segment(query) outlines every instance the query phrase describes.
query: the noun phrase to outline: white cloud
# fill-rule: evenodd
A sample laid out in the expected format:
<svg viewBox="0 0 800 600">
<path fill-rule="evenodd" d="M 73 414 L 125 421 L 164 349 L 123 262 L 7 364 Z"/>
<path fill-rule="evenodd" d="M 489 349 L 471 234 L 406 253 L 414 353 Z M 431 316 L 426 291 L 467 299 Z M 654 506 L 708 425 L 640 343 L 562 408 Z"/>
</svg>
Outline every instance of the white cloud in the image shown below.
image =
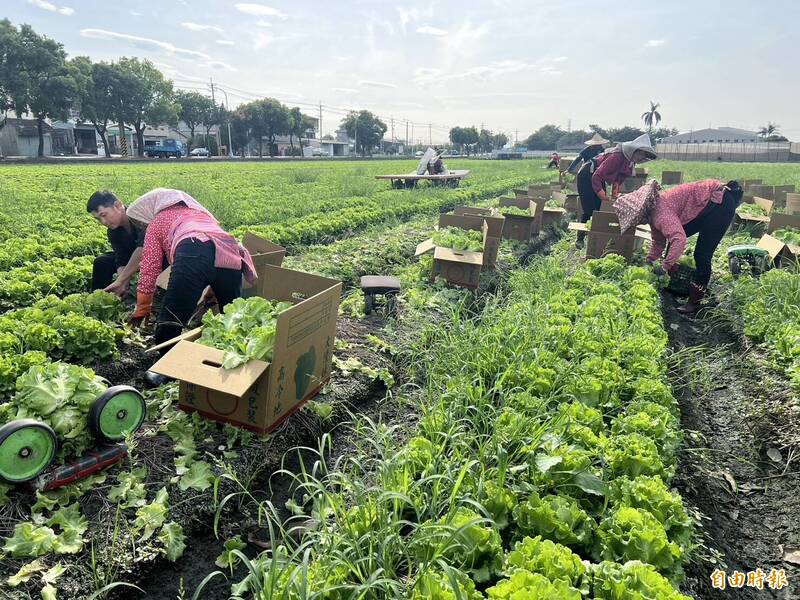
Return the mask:
<svg viewBox="0 0 800 600">
<path fill-rule="evenodd" d="M 333 87 L 335 88 L 331 88 L 331 92 L 350 94 L 354 94 L 359 93 L 359 90 L 351 88 Z"/>
<path fill-rule="evenodd" d="M 162 52 L 170 55 L 189 60 L 194 59 L 198 59 L 209 60 L 211 57 L 201 52 L 181 48 L 177 47 L 170 43 L 143 37 L 99 29 L 83 29 L 79 31 L 81 37 L 111 41 L 116 41 L 127 42 L 141 49 L 153 52 Z"/>
<path fill-rule="evenodd" d="M 143 16 L 143 13 L 136 11 L 131 10 L 129 13 L 130 15 L 135 17 L 139 17 Z"/>
<path fill-rule="evenodd" d="M 430 35 L 437 36 L 446 36 L 448 33 L 448 31 L 443 29 L 438 28 L 427 25 L 416 28 L 417 33 Z"/>
<path fill-rule="evenodd" d="M 257 31 L 252 33 L 253 45 L 253 49 L 257 51 L 267 47 L 271 44 L 276 41 L 276 37 L 270 33 Z"/>
<path fill-rule="evenodd" d="M 553 58 L 552 61 L 553 62 L 559 63 L 568 60 L 568 57 L 566 56 L 558 56 L 560 57 Z"/>
<path fill-rule="evenodd" d="M 216 44 L 223 46 L 235 46 L 235 42 L 231 40 L 227 40 L 219 39 L 221 40 L 216 40 Z"/>
<path fill-rule="evenodd" d="M 272 27 L 272 23 L 266 20 L 262 19 L 260 19 L 254 23 L 256 27 L 268 28 Z"/>
<path fill-rule="evenodd" d="M 651 48 L 663 46 L 666 42 L 666 40 L 662 39 L 652 39 L 647 41 L 647 42 L 644 47 Z"/>
<path fill-rule="evenodd" d="M 488 27 L 484 25 L 473 27 L 471 23 L 465 21 L 456 31 L 440 38 L 444 44 L 456 53 L 461 53 L 475 47 L 476 40 L 488 33 Z"/>
<path fill-rule="evenodd" d="M 211 25 L 194 23 L 192 22 L 182 22 L 181 26 L 188 30 L 197 32 L 206 31 L 212 31 L 220 33 L 224 33 L 223 29 L 219 27 Z"/>
<path fill-rule="evenodd" d="M 62 7 L 60 8 L 50 2 L 43 0 L 27 0 L 28 4 L 29 4 L 43 10 L 60 14 L 66 16 L 70 16 L 74 14 L 74 9 L 67 7 Z"/>
<path fill-rule="evenodd" d="M 394 89 L 398 87 L 397 85 L 390 83 L 377 81 L 367 80 L 362 80 L 357 83 L 363 87 L 370 87 L 381 88 Z"/>
<path fill-rule="evenodd" d="M 216 70 L 223 70 L 231 72 L 235 72 L 238 70 L 227 63 L 220 61 L 213 60 L 208 62 L 203 66 L 209 67 Z"/>
<path fill-rule="evenodd" d="M 252 16 L 273 17 L 284 19 L 288 17 L 288 15 L 279 10 L 272 7 L 261 4 L 253 3 L 236 3 L 235 7 L 238 11 Z"/>
</svg>

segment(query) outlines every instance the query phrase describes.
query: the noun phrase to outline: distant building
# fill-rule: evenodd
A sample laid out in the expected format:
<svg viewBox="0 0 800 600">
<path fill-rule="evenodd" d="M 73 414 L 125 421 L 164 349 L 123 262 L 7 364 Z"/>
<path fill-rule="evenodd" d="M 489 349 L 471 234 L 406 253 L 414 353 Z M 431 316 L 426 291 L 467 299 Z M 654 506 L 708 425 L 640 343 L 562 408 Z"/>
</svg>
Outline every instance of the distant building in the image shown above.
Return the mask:
<svg viewBox="0 0 800 600">
<path fill-rule="evenodd" d="M 669 144 L 688 144 L 717 143 L 752 143 L 760 141 L 758 133 L 737 128 L 723 127 L 711 128 L 685 132 L 659 140 L 660 143 Z"/>
<path fill-rule="evenodd" d="M 0 119 L 0 155 L 9 156 L 18 156 L 37 157 L 38 147 L 39 142 L 37 124 L 36 119 L 9 118 Z M 53 129 L 47 122 L 43 123 L 44 155 L 52 154 L 52 133 Z"/>
</svg>

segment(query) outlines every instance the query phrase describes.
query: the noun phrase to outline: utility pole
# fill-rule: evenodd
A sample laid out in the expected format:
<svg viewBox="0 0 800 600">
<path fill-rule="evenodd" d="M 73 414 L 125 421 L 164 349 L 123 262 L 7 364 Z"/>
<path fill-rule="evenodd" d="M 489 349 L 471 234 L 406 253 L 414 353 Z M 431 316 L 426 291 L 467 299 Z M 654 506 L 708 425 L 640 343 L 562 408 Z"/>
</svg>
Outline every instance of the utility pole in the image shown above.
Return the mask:
<svg viewBox="0 0 800 600">
<path fill-rule="evenodd" d="M 394 121 L 393 117 L 390 118 L 391 126 L 391 139 L 393 143 L 395 141 L 394 128 Z"/>
<path fill-rule="evenodd" d="M 433 124 L 429 123 L 429 146 L 432 146 L 432 125 Z"/>
<path fill-rule="evenodd" d="M 410 121 L 406 120 L 406 129 L 405 142 L 406 146 L 409 146 L 409 122 Z"/>
<path fill-rule="evenodd" d="M 518 129 L 516 129 L 515 132 L 515 146 L 519 145 L 518 144 Z"/>
<path fill-rule="evenodd" d="M 320 100 L 319 107 L 319 123 L 318 121 L 319 133 L 320 141 L 321 141 L 323 133 L 322 132 L 322 105 Z"/>
<path fill-rule="evenodd" d="M 212 95 L 212 101 L 216 107 L 215 92 L 215 87 L 213 82 L 213 78 L 210 77 L 210 87 Z M 219 153 L 219 147 L 221 143 L 220 135 L 219 126 L 217 126 L 216 137 L 217 149 L 217 153 Z M 206 146 L 208 146 L 208 139 L 206 139 Z"/>
<path fill-rule="evenodd" d="M 568 123 L 567 130 L 568 133 L 571 133 L 571 119 L 568 119 Z"/>
</svg>

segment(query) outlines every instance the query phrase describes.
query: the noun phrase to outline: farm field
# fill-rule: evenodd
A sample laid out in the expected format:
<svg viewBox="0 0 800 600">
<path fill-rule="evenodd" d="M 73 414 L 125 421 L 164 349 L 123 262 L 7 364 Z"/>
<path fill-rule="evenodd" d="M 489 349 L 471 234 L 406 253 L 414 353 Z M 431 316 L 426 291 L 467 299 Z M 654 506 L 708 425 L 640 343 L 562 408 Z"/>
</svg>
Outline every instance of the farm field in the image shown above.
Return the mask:
<svg viewBox="0 0 800 600">
<path fill-rule="evenodd" d="M 249 230 L 289 248 L 284 266 L 344 282 L 330 384 L 275 432 L 263 438 L 177 411 L 175 383 L 147 392 L 147 424 L 128 442 L 131 456 L 118 466 L 55 492 L 35 493 L 0 484 L 0 593 L 12 598 L 183 598 L 368 598 L 563 598 L 568 599 L 790 597 L 800 589 L 800 572 L 783 554 L 800 547 L 800 482 L 793 462 L 800 440 L 800 271 L 776 268 L 759 278 L 730 276 L 724 254 L 726 246 L 753 240 L 749 231 L 730 231 L 717 253 L 711 307 L 692 320 L 676 313 L 676 301 L 637 256 L 632 267 L 616 256 L 582 262 L 564 221 L 527 242 L 502 242 L 496 271 L 484 274 L 475 293 L 429 281 L 431 257 L 414 258 L 415 246 L 431 233 L 439 215 L 459 204 L 486 207 L 515 188 L 554 179 L 542 161 L 453 160 L 448 166 L 472 170 L 459 189 L 394 190 L 372 176 L 414 168 L 402 162 L 0 165 L 0 424 L 8 418 L 16 397 L 35 398 L 59 361 L 92 369 L 57 376 L 91 381 L 95 373 L 114 383 L 142 387 L 150 333 L 123 325 L 128 306 L 105 293 L 87 293 L 93 255 L 106 250 L 105 230 L 84 211 L 87 198 L 96 189 L 112 189 L 127 203 L 154 187 L 174 187 L 190 192 L 238 236 Z M 685 180 L 761 178 L 768 184 L 800 184 L 800 166 L 656 161 L 647 165 L 650 175 L 681 169 Z M 403 282 L 397 315 L 365 314 L 358 279 L 365 274 L 395 275 Z M 782 569 L 788 588 L 721 592 L 710 588 L 712 571 L 749 572 L 758 568 L 770 577 Z M 81 452 L 92 440 L 73 422 L 64 430 L 76 432 L 62 452 Z"/>
</svg>

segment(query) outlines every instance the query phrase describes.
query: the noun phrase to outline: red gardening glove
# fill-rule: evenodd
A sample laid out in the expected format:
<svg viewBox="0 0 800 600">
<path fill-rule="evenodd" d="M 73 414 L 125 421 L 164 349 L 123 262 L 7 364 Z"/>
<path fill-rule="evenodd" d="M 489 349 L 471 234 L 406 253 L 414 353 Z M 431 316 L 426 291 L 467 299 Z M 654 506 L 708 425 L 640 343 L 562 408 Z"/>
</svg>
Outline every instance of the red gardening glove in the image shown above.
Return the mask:
<svg viewBox="0 0 800 600">
<path fill-rule="evenodd" d="M 135 309 L 128 318 L 128 323 L 135 327 L 141 326 L 147 319 L 151 313 L 152 310 L 153 294 L 148 294 L 137 292 L 137 303 Z"/>
</svg>

